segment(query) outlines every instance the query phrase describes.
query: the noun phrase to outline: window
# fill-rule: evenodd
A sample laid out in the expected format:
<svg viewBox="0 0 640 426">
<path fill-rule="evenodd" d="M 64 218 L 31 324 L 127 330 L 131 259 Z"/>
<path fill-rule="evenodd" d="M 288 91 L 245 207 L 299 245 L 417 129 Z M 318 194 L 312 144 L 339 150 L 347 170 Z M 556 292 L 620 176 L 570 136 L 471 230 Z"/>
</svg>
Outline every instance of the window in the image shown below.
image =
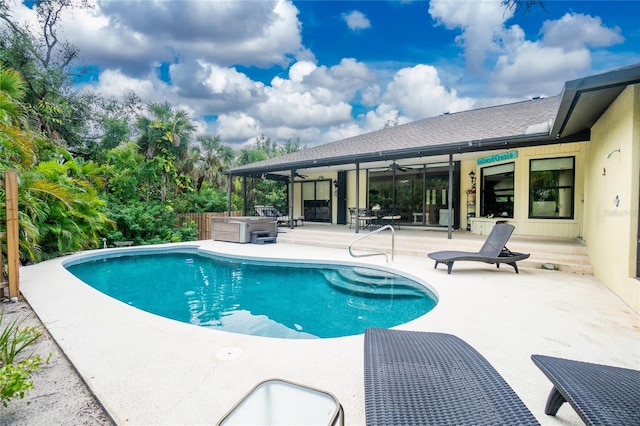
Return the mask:
<svg viewBox="0 0 640 426">
<path fill-rule="evenodd" d="M 574 176 L 574 157 L 530 160 L 530 183 L 529 218 L 553 218 L 572 219 L 574 214 Z"/>
<path fill-rule="evenodd" d="M 498 217 L 513 218 L 514 206 L 514 163 L 507 163 L 495 166 L 486 167 L 481 170 L 481 215 L 489 217 Z"/>
</svg>

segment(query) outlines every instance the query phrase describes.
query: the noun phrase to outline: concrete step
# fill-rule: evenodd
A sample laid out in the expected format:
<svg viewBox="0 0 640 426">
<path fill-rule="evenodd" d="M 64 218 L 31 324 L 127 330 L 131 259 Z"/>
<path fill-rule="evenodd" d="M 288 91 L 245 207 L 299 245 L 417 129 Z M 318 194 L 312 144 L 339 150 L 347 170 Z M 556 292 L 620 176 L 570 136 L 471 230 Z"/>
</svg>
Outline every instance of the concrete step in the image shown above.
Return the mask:
<svg viewBox="0 0 640 426">
<path fill-rule="evenodd" d="M 529 258 L 518 263 L 519 267 L 557 270 L 580 274 L 592 274 L 593 270 L 584 244 L 577 240 L 548 238 L 546 239 L 513 235 L 509 241 L 508 248 L 513 251 L 532 254 Z M 364 229 L 356 235 L 353 230 L 337 226 L 319 226 L 308 225 L 303 228 L 290 229 L 278 234 L 282 243 L 301 244 L 333 248 L 343 248 L 347 250 L 351 242 L 367 235 L 371 236 L 355 242 L 352 248 L 354 252 L 382 252 L 390 253 L 391 245 L 390 232 L 386 231 L 372 235 Z M 452 239 L 447 239 L 447 233 L 442 231 L 428 231 L 404 227 L 395 233 L 395 254 L 422 257 L 431 252 L 443 250 L 478 251 L 486 239 L 485 235 L 477 235 L 462 231 L 453 232 Z"/>
</svg>

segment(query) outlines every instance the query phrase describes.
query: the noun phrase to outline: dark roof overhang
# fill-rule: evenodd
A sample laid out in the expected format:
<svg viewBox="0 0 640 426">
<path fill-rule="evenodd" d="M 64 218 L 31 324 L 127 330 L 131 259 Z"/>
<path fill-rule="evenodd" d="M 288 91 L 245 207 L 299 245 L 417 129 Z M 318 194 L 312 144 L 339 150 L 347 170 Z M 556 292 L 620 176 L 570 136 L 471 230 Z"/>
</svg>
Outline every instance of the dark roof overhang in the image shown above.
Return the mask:
<svg viewBox="0 0 640 426">
<path fill-rule="evenodd" d="M 559 139 L 589 130 L 621 92 L 629 85 L 640 83 L 640 63 L 630 66 L 591 76 L 566 82 L 557 115 L 551 130 L 551 135 Z"/>
</svg>

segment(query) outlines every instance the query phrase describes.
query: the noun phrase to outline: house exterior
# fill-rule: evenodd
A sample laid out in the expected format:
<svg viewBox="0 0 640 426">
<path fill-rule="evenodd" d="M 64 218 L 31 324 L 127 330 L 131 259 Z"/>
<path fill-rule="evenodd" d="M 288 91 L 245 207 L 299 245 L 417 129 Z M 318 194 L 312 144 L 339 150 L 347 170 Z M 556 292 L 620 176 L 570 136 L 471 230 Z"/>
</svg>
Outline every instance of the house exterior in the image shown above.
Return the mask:
<svg viewBox="0 0 640 426">
<path fill-rule="evenodd" d="M 231 176 L 284 179 L 289 182 L 289 216 L 305 215 L 305 220 L 335 224 L 349 224 L 348 208 L 380 207 L 376 214 L 398 214 L 403 225 L 467 230 L 474 233 L 487 234 L 498 220 L 515 224 L 515 234 L 554 238 L 578 238 L 584 241 L 591 259 L 594 274 L 635 311 L 640 313 L 640 240 L 638 212 L 640 205 L 640 63 L 604 73 L 566 82 L 562 93 L 556 96 L 438 116 L 345 139 L 229 170 Z M 358 233 L 358 220 L 353 225 Z"/>
</svg>

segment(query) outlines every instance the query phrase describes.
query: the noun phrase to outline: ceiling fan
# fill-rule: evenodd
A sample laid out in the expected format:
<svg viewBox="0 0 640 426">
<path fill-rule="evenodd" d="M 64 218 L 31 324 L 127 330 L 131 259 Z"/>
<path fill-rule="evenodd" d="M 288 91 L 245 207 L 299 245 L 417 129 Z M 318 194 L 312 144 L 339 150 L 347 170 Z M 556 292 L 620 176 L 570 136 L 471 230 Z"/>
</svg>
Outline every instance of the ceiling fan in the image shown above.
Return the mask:
<svg viewBox="0 0 640 426">
<path fill-rule="evenodd" d="M 394 161 L 389 165 L 387 170 L 395 171 L 398 170 L 402 172 L 406 172 L 408 170 L 412 169 L 411 167 L 403 166 L 402 166 L 398 164 Z"/>
</svg>

